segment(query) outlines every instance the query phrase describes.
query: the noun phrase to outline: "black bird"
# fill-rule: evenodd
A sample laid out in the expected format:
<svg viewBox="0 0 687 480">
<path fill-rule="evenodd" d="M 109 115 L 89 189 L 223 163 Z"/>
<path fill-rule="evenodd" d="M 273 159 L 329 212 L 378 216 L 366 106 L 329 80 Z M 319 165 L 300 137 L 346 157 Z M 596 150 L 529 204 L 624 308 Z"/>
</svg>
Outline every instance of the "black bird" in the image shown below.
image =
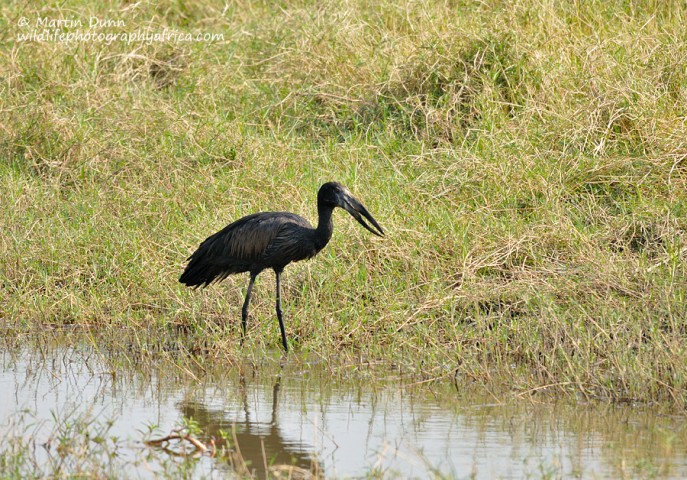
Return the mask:
<svg viewBox="0 0 687 480">
<path fill-rule="evenodd" d="M 384 236 L 383 230 L 362 204 L 342 185 L 336 182 L 329 182 L 320 187 L 317 198 L 318 218 L 317 228 L 313 228 L 305 218 L 289 212 L 263 212 L 246 216 L 230 224 L 201 243 L 198 249 L 188 258 L 189 263 L 178 281 L 194 288 L 223 280 L 230 274 L 249 272 L 250 278 L 242 311 L 242 333 L 245 337 L 249 305 L 253 286 L 257 275 L 265 269 L 272 268 L 276 275 L 276 312 L 281 332 L 283 347 L 288 353 L 288 346 L 282 315 L 280 293 L 280 276 L 284 268 L 291 262 L 312 258 L 329 242 L 333 232 L 332 212 L 336 206 L 345 209 L 365 228 L 377 236 Z M 367 224 L 362 217 L 368 220 L 377 230 Z"/>
</svg>

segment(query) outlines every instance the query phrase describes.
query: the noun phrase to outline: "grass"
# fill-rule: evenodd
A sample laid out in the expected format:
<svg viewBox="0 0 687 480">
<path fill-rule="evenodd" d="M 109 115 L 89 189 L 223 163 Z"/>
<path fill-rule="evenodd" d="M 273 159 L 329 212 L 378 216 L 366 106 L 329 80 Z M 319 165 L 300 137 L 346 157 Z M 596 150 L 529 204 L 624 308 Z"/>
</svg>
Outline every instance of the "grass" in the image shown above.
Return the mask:
<svg viewBox="0 0 687 480">
<path fill-rule="evenodd" d="M 283 298 L 288 333 L 295 351 L 328 361 L 379 360 L 417 366 L 429 377 L 504 384 L 524 393 L 552 389 L 568 395 L 664 403 L 683 410 L 687 399 L 686 256 L 687 46 L 682 19 L 687 11 L 679 2 L 581 2 L 562 5 L 549 1 L 413 3 L 409 6 L 353 1 L 228 4 L 203 0 L 189 5 L 177 1 L 91 4 L 74 0 L 33 6 L 11 1 L 0 8 L 4 20 L 0 42 L 0 171 L 4 189 L 0 207 L 0 317 L 8 332 L 36 332 L 68 325 L 118 335 L 121 330 L 170 332 L 202 341 L 201 357 L 227 361 L 278 347 L 279 334 L 273 311 L 273 277 L 266 271 L 256 285 L 248 342 L 240 348 L 238 320 L 247 278 L 235 277 L 203 291 L 191 291 L 176 283 L 185 259 L 204 238 L 242 215 L 261 210 L 288 210 L 315 220 L 315 196 L 320 183 L 334 179 L 343 183 L 365 204 L 389 234 L 383 239 L 372 238 L 344 213 L 336 213 L 333 242 L 315 259 L 286 269 Z M 103 32 L 163 31 L 222 33 L 225 39 L 211 42 L 19 42 L 17 38 L 40 18 L 87 20 L 90 16 L 123 21 L 124 27 L 104 27 Z"/>
</svg>

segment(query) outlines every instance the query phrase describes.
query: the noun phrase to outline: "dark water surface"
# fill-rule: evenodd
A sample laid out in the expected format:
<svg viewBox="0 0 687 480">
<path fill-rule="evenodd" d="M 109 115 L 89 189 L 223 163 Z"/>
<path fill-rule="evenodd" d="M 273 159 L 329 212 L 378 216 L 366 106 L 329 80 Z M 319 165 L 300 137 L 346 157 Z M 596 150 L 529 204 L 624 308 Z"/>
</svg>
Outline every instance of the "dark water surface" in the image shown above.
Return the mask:
<svg viewBox="0 0 687 480">
<path fill-rule="evenodd" d="M 284 368 L 239 366 L 204 375 L 167 365 L 160 371 L 115 368 L 100 354 L 88 348 L 59 348 L 41 351 L 26 349 L 2 352 L 0 359 L 0 436 L 5 439 L 0 452 L 9 473 L 73 474 L 89 470 L 120 477 L 147 478 L 182 475 L 197 478 L 214 478 L 250 474 L 263 479 L 269 474 L 295 478 L 313 476 L 344 478 L 369 476 L 430 478 L 438 475 L 453 478 L 687 478 L 687 430 L 684 416 L 661 415 L 654 408 L 625 405 L 576 404 L 497 398 L 482 391 L 471 392 L 448 385 L 423 384 L 394 372 L 343 367 L 334 372 L 318 365 L 290 359 Z M 168 450 L 145 445 L 144 440 L 164 437 L 183 425 L 190 427 L 194 437 L 206 443 L 214 436 L 217 449 L 225 448 L 226 454 L 195 453 L 184 458 L 180 453 L 192 450 L 189 442 L 169 442 Z"/>
</svg>

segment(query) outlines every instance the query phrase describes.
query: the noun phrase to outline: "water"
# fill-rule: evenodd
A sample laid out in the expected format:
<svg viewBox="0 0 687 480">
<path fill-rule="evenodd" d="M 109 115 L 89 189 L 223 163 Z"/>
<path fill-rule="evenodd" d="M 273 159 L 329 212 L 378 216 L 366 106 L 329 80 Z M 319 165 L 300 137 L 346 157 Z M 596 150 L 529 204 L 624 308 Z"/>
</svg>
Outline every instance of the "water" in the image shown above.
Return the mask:
<svg viewBox="0 0 687 480">
<path fill-rule="evenodd" d="M 624 478 L 683 478 L 687 476 L 687 430 L 684 417 L 663 415 L 647 407 L 524 401 L 512 397 L 496 398 L 483 391 L 471 392 L 445 385 L 417 384 L 415 379 L 371 369 L 349 374 L 294 360 L 281 369 L 239 365 L 203 375 L 180 368 L 118 371 L 100 354 L 86 348 L 2 352 L 0 375 L 0 434 L 5 440 L 0 448 L 0 458 L 14 458 L 15 471 L 25 474 L 74 474 L 97 471 L 105 475 L 145 478 L 180 475 L 217 478 L 250 473 L 259 478 L 282 473 L 286 476 L 364 477 L 373 474 L 386 477 L 425 478 L 437 475 L 459 478 Z M 216 448 L 226 447 L 229 454 L 193 453 L 189 442 L 169 442 L 168 450 L 145 445 L 144 440 L 164 437 L 183 425 L 189 426 L 189 418 L 194 437 L 207 443 L 214 436 Z"/>
</svg>

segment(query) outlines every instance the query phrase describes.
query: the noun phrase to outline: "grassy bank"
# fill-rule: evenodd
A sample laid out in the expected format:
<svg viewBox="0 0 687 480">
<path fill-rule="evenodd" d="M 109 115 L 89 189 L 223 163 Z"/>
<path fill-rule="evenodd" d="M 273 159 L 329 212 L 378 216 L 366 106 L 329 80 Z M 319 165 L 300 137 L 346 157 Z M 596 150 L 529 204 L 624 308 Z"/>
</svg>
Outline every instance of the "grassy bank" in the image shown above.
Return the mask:
<svg viewBox="0 0 687 480">
<path fill-rule="evenodd" d="M 333 241 L 315 260 L 287 268 L 283 292 L 287 329 L 295 350 L 324 359 L 360 358 L 419 365 L 428 375 L 488 383 L 507 381 L 524 392 L 545 387 L 620 400 L 667 401 L 682 409 L 687 398 L 686 308 L 687 196 L 687 38 L 683 21 L 687 11 L 676 2 L 583 2 L 560 7 L 557 2 L 419 2 L 403 8 L 389 2 L 265 3 L 159 2 L 117 3 L 96 7 L 77 0 L 30 7 L 16 1 L 0 7 L 3 21 L 0 56 L 0 173 L 4 186 L 0 203 L 0 315 L 8 333 L 74 325 L 118 333 L 119 328 L 170 331 L 202 338 L 206 356 L 228 358 L 278 347 L 279 335 L 273 312 L 273 275 L 263 274 L 256 285 L 248 343 L 239 348 L 239 317 L 247 277 L 233 277 L 204 291 L 188 291 L 176 282 L 186 258 L 204 238 L 245 213 L 286 209 L 316 220 L 315 199 L 319 184 L 334 178 L 349 187 L 389 232 L 384 240 L 372 237 L 343 212 L 336 213 Z M 63 32 L 87 31 L 90 16 L 122 23 L 94 28 L 98 33 L 171 32 L 223 34 L 222 40 L 190 42 L 17 41 L 43 18 L 81 20 L 83 26 L 63 26 Z"/>
</svg>

